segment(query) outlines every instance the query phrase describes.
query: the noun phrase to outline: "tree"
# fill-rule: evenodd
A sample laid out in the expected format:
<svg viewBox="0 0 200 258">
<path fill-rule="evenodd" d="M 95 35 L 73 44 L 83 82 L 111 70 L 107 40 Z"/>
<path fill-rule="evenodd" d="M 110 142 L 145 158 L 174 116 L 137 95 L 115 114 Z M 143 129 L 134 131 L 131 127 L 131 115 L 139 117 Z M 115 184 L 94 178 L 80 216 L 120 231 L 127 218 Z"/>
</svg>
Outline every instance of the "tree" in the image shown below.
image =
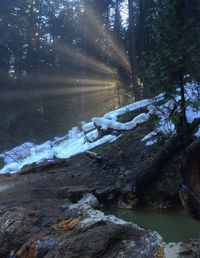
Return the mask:
<svg viewBox="0 0 200 258">
<path fill-rule="evenodd" d="M 179 123 L 179 132 L 182 131 L 185 143 L 187 140 L 187 131 L 186 110 L 185 87 L 185 82 L 193 80 L 199 80 L 199 74 L 198 70 L 200 67 L 200 59 L 198 54 L 200 50 L 199 39 L 200 41 L 200 32 L 198 23 L 195 23 L 191 12 L 186 8 L 185 1 L 179 0 L 174 0 L 169 2 L 165 0 L 157 5 L 156 9 L 158 13 L 155 30 L 156 39 L 155 40 L 155 46 L 149 55 L 146 56 L 146 70 L 144 76 L 144 80 L 147 91 L 156 92 L 163 90 L 169 95 L 175 92 L 176 88 L 180 87 L 181 107 L 181 111 Z M 195 37 L 197 41 L 194 41 Z"/>
<path fill-rule="evenodd" d="M 128 0 L 129 19 L 128 32 L 129 50 L 129 54 L 131 70 L 131 79 L 133 87 L 133 90 L 134 96 L 136 100 L 141 98 L 141 92 L 140 92 L 138 83 L 136 65 L 136 57 L 135 50 L 136 52 L 135 45 L 136 41 L 135 36 L 135 28 L 134 26 L 135 22 L 134 11 L 133 0 Z"/>
</svg>

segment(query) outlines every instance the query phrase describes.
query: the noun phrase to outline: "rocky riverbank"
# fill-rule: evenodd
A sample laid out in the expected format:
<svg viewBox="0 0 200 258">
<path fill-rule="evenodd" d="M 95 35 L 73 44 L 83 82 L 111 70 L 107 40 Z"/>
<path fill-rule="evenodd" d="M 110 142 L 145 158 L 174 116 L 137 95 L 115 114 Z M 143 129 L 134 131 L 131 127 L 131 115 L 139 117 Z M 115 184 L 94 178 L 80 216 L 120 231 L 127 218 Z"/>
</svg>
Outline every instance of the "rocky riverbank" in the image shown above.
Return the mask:
<svg viewBox="0 0 200 258">
<path fill-rule="evenodd" d="M 142 229 L 132 223 L 127 223 L 111 216 L 106 216 L 101 212 L 91 208 L 115 207 L 130 209 L 139 206 L 162 208 L 176 207 L 181 204 L 178 195 L 178 185 L 181 179 L 180 174 L 180 166 L 176 166 L 182 156 L 182 152 L 176 155 L 165 164 L 157 166 L 157 162 L 166 144 L 146 146 L 141 140 L 147 132 L 148 128 L 142 127 L 126 133 L 113 143 L 105 144 L 95 149 L 102 157 L 101 159 L 94 159 L 86 153 L 79 154 L 68 159 L 56 159 L 50 163 L 43 162 L 39 165 L 34 164 L 24 167 L 20 173 L 0 175 L 0 198 L 1 202 L 0 213 L 0 257 L 4 258 L 9 257 L 30 258 L 49 257 L 86 257 L 96 258 L 104 257 L 167 258 L 197 257 L 198 243 L 188 244 L 165 244 L 160 236 L 155 232 Z"/>
</svg>

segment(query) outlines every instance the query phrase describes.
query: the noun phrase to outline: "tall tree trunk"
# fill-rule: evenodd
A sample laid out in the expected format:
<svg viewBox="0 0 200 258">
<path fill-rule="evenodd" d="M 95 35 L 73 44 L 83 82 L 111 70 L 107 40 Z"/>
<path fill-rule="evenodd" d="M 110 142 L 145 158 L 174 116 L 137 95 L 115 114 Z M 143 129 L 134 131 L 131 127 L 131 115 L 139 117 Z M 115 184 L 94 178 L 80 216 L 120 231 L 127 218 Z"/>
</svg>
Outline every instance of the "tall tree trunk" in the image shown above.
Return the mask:
<svg viewBox="0 0 200 258">
<path fill-rule="evenodd" d="M 137 76 L 136 69 L 136 65 L 135 50 L 135 46 L 134 29 L 134 13 L 133 0 L 128 0 L 129 18 L 129 25 L 128 29 L 129 35 L 129 54 L 131 70 L 131 79 L 133 86 L 133 91 L 135 99 L 137 100 L 141 98 L 141 93 L 138 86 Z"/>
<path fill-rule="evenodd" d="M 185 92 L 184 81 L 183 74 L 181 74 L 180 77 L 179 81 L 180 85 L 181 104 L 181 120 L 180 122 L 182 129 L 184 142 L 186 146 L 188 142 L 188 133 L 186 113 L 186 105 Z"/>
<path fill-rule="evenodd" d="M 188 139 L 187 121 L 186 116 L 186 107 L 185 90 L 184 86 L 185 82 L 184 78 L 185 72 L 185 68 L 187 60 L 186 59 L 184 55 L 186 55 L 185 54 L 181 48 L 179 50 L 179 60 L 178 64 L 179 68 L 179 79 L 178 81 L 180 86 L 181 106 L 181 119 L 180 123 L 182 128 L 183 137 L 185 145 L 187 145 Z M 177 0 L 175 3 L 176 7 L 177 17 L 177 33 L 178 39 L 184 42 L 184 36 L 185 38 L 184 31 L 186 15 L 186 5 L 184 0 Z"/>
<path fill-rule="evenodd" d="M 121 45 L 121 30 L 120 32 L 121 27 L 121 23 L 120 8 L 120 0 L 116 0 L 115 5 L 115 14 L 114 31 L 114 38 L 115 36 L 117 41 L 119 45 L 120 47 Z M 122 74 L 121 73 L 121 65 L 117 62 L 115 61 L 114 65 L 117 72 L 117 79 L 116 77 L 117 82 L 117 86 L 116 88 L 117 92 L 118 106 L 120 107 L 121 104 L 120 99 L 120 87 Z"/>
</svg>

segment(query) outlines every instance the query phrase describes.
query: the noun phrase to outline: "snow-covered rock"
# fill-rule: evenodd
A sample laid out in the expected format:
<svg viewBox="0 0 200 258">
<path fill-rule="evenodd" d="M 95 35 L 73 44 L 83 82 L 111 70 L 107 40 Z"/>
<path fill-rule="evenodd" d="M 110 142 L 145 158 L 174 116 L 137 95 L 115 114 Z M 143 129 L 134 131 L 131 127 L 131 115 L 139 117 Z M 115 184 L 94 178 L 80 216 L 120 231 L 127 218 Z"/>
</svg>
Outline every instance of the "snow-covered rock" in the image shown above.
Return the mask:
<svg viewBox="0 0 200 258">
<path fill-rule="evenodd" d="M 114 130 L 130 130 L 137 126 L 138 125 L 148 120 L 149 118 L 149 114 L 143 113 L 134 118 L 134 119 L 129 122 L 125 123 L 118 122 L 112 119 L 112 120 L 103 117 L 103 118 L 96 117 L 92 119 L 95 125 L 101 127 L 101 129 L 106 130 L 110 128 Z"/>
<path fill-rule="evenodd" d="M 90 193 L 86 193 L 79 202 L 82 203 L 88 204 L 89 205 L 94 208 L 97 207 L 98 207 L 99 203 L 97 199 L 94 195 Z"/>
</svg>

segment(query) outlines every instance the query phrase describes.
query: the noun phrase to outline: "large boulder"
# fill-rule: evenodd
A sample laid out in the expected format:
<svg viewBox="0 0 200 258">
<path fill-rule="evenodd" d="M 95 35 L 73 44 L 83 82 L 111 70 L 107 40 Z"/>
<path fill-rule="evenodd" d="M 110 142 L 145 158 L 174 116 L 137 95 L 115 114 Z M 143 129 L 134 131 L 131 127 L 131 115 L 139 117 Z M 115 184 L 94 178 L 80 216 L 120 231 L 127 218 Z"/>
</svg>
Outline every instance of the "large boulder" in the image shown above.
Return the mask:
<svg viewBox="0 0 200 258">
<path fill-rule="evenodd" d="M 146 258 L 163 257 L 158 255 L 163 254 L 163 247 L 162 238 L 155 232 L 143 229 L 132 223 L 128 223 L 113 216 L 105 216 L 102 212 L 94 210 L 87 204 L 87 200 L 84 204 L 83 199 L 77 204 L 72 204 L 69 208 L 74 214 L 78 214 L 80 219 L 77 218 L 60 221 L 53 226 L 49 231 L 46 231 L 41 235 L 30 240 L 21 247 L 16 254 L 16 257 L 23 258 L 55 257 L 64 258 L 105 258 L 114 257 L 118 258 L 122 257 L 129 258 Z"/>
</svg>

